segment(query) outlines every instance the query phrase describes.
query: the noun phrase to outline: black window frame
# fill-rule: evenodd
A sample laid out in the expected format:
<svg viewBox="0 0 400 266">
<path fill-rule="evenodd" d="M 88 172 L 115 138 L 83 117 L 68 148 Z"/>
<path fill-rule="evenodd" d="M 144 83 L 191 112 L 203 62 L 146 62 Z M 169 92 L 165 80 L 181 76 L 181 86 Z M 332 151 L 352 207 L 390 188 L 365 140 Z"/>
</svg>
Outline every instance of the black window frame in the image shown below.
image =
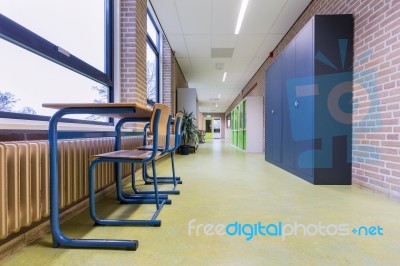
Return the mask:
<svg viewBox="0 0 400 266">
<path fill-rule="evenodd" d="M 160 42 L 160 30 L 152 14 L 148 8 L 147 10 L 147 14 L 149 17 L 151 22 L 156 30 L 157 34 L 157 36 L 156 45 L 153 41 L 147 30 L 146 31 L 146 42 L 150 47 L 154 53 L 156 57 L 156 103 L 160 103 L 160 49 L 161 51 Z M 155 103 L 149 101 L 147 97 L 147 92 L 146 94 L 146 100 L 148 105 L 153 106 L 154 104 Z M 146 63 L 146 72 L 147 70 L 147 61 Z M 146 79 L 147 77 L 147 71 L 146 73 Z M 147 60 L 147 56 L 146 54 L 146 58 Z M 147 87 L 146 90 L 147 91 Z"/>
<path fill-rule="evenodd" d="M 113 30 L 114 20 L 114 7 L 113 0 L 104 0 L 105 32 L 105 67 L 104 72 L 101 71 L 77 57 L 71 54 L 67 55 L 61 52 L 64 47 L 59 50 L 59 46 L 49 41 L 12 20 L 0 13 L 0 38 L 27 50 L 77 73 L 108 87 L 109 91 L 108 96 L 108 100 L 111 104 L 114 100 L 113 69 L 113 53 L 114 45 L 113 38 L 114 34 Z M 5 118 L 25 120 L 30 120 L 49 121 L 51 116 L 25 114 L 0 111 L 0 118 Z M 76 119 L 62 119 L 63 122 L 102 125 L 113 125 L 113 119 L 109 119 L 108 122 L 104 122 Z"/>
</svg>

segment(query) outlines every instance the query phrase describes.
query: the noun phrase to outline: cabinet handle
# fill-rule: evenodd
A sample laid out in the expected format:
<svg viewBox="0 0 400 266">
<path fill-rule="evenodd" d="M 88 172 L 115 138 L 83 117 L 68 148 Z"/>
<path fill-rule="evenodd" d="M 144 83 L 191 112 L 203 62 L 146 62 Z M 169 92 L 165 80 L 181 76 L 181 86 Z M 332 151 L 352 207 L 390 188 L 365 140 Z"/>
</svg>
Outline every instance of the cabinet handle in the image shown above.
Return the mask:
<svg viewBox="0 0 400 266">
<path fill-rule="evenodd" d="M 299 103 L 297 99 L 294 104 L 295 108 L 298 108 L 299 107 Z"/>
<path fill-rule="evenodd" d="M 275 111 L 273 108 L 271 111 L 272 116 L 273 114 L 274 116 Z"/>
</svg>

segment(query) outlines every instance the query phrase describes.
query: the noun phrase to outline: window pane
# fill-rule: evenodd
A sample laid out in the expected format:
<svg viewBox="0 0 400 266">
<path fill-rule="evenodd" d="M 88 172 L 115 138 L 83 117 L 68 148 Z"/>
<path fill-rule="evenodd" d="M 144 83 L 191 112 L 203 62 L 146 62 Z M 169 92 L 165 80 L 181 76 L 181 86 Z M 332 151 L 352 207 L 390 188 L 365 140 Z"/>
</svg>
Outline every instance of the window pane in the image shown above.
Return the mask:
<svg viewBox="0 0 400 266">
<path fill-rule="evenodd" d="M 21 0 L 0 0 L 0 13 L 51 42 L 61 47 L 70 53 L 104 72 L 105 70 L 104 54 L 105 50 L 105 14 L 104 0 L 37 0 L 33 1 Z"/>
<path fill-rule="evenodd" d="M 147 101 L 149 105 L 153 105 L 157 100 L 157 59 L 156 55 L 149 45 L 148 43 L 147 45 L 147 64 L 146 62 L 147 68 Z"/>
<path fill-rule="evenodd" d="M 108 102 L 108 88 L 98 83 L 75 72 L 54 63 L 4 40 L 0 39 L 0 73 L 0 111 L 4 111 L 20 113 L 25 113 L 51 116 L 56 110 L 41 107 L 42 103 L 53 103 L 104 102 Z M 96 120 L 96 117 L 91 117 L 85 116 L 72 116 L 83 119 Z M 16 102 L 6 102 L 10 97 Z M 106 121 L 108 120 L 102 119 L 96 121 Z"/>
<path fill-rule="evenodd" d="M 155 26 L 151 20 L 149 16 L 149 14 L 147 14 L 147 32 L 155 45 L 158 46 L 158 32 Z"/>
</svg>

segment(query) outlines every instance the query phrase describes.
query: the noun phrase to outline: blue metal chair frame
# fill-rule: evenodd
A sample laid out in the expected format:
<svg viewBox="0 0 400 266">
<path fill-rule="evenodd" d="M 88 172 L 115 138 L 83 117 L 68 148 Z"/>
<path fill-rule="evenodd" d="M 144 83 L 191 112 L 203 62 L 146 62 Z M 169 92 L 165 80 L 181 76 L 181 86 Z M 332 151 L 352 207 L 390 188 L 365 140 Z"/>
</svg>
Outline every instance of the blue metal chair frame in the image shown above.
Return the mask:
<svg viewBox="0 0 400 266">
<path fill-rule="evenodd" d="M 59 209 L 59 195 L 58 188 L 59 184 L 58 167 L 58 150 L 57 141 L 58 137 L 57 126 L 62 117 L 69 114 L 116 114 L 134 114 L 136 110 L 134 107 L 100 107 L 96 108 L 82 107 L 73 107 L 69 108 L 65 108 L 58 111 L 51 117 L 49 124 L 49 138 L 50 160 L 50 219 L 53 242 L 53 247 L 67 246 L 72 247 L 111 248 L 121 248 L 129 250 L 136 250 L 138 246 L 138 240 L 124 240 L 102 239 L 71 239 L 64 235 L 60 228 Z M 134 118 L 135 122 L 147 122 L 149 118 Z M 121 182 L 116 181 L 116 185 L 121 187 Z"/>
<path fill-rule="evenodd" d="M 170 141 L 170 127 L 172 120 L 171 114 L 168 119 L 167 127 L 167 131 L 166 142 L 164 147 L 158 147 L 158 150 L 162 153 L 159 155 L 164 155 L 174 149 L 169 147 Z M 158 192 L 164 194 L 173 194 L 177 195 L 180 194 L 180 190 L 176 190 L 177 181 L 176 178 L 171 179 L 171 181 L 167 182 L 165 180 L 166 177 L 163 177 L 165 181 L 161 183 L 166 184 L 166 183 L 173 184 L 174 186 L 172 190 L 163 190 Z M 135 177 L 135 169 L 133 166 L 132 171 L 132 188 L 135 192 L 135 193 L 140 195 L 144 194 L 148 194 L 155 193 L 152 191 L 142 191 L 136 188 Z M 145 180 L 145 176 L 149 174 L 147 174 L 147 162 L 142 165 L 142 172 L 143 180 L 148 183 L 154 184 L 154 177 L 148 177 L 152 179 Z M 146 143 L 146 132 L 148 125 L 144 126 L 144 137 L 143 142 L 144 146 L 137 149 L 148 150 Z M 155 158 L 151 163 L 153 171 L 154 176 L 155 162 Z M 175 124 L 179 126 L 180 120 Z"/>
<path fill-rule="evenodd" d="M 159 176 L 161 177 L 157 177 L 159 185 L 160 184 L 169 184 L 173 183 L 173 176 Z M 152 184 L 152 177 L 148 174 L 147 167 L 144 167 L 142 173 L 142 177 L 146 185 L 147 184 Z M 177 139 L 177 137 L 175 134 L 175 143 L 178 143 L 179 140 L 179 144 L 174 150 L 174 151 L 178 148 L 180 144 L 181 138 Z M 182 184 L 181 178 L 179 177 L 175 177 L 177 184 Z M 144 136 L 143 146 L 146 146 L 147 143 L 146 134 Z M 146 132 L 147 128 L 149 127 L 149 123 L 147 123 L 144 128 L 144 132 Z M 172 150 L 169 150 L 165 152 L 169 152 Z M 174 173 L 174 166 L 172 172 Z"/>
<path fill-rule="evenodd" d="M 156 203 L 155 198 L 154 192 L 150 194 L 136 194 L 138 193 L 129 194 L 123 191 L 121 182 L 116 179 L 116 185 L 117 199 L 122 203 L 128 203 L 151 204 Z M 122 125 L 128 122 L 134 122 L 137 120 L 134 118 L 124 118 L 119 120 L 115 127 L 116 132 L 115 141 L 115 145 L 114 150 L 121 150 L 121 139 L 122 133 L 121 131 Z M 122 175 L 121 171 L 121 167 L 120 163 L 116 162 L 115 172 L 116 171 L 115 177 L 117 177 Z M 168 200 L 168 196 L 164 194 L 158 194 L 159 199 L 166 199 L 165 204 L 171 204 L 171 200 Z M 134 171 L 134 164 L 132 164 L 132 171 Z M 149 123 L 145 124 L 148 125 Z"/>
<path fill-rule="evenodd" d="M 154 195 L 154 199 L 146 199 L 142 198 L 138 199 L 130 197 L 126 199 L 122 193 L 121 182 L 122 178 L 120 169 L 118 173 L 116 182 L 118 187 L 117 192 L 123 203 L 143 203 L 143 201 L 148 201 L 155 202 L 156 210 L 154 214 L 150 220 L 132 220 L 110 219 L 102 219 L 97 216 L 95 208 L 95 167 L 98 163 L 105 162 L 112 162 L 117 163 L 117 169 L 121 168 L 121 163 L 128 163 L 132 165 L 137 164 L 144 164 L 153 161 L 157 155 L 158 151 L 158 131 L 159 127 L 158 125 L 160 118 L 161 112 L 158 108 L 155 113 L 154 123 L 154 132 L 153 147 L 151 152 L 151 156 L 141 159 L 117 158 L 99 157 L 92 161 L 89 168 L 89 185 L 90 207 L 90 214 L 96 225 L 125 225 L 148 226 L 161 226 L 161 221 L 156 219 L 162 208 L 166 202 L 171 202 L 167 200 L 159 198 L 159 193 L 158 189 L 157 178 L 154 179 L 154 190 L 150 193 Z M 153 171 L 155 171 L 155 165 L 153 165 Z"/>
<path fill-rule="evenodd" d="M 169 153 L 170 155 L 171 160 L 172 176 L 157 177 L 158 182 L 159 184 L 164 183 L 177 185 L 178 184 L 182 184 L 180 177 L 176 177 L 175 172 L 174 153 L 179 147 L 181 143 L 181 129 L 182 125 L 180 116 L 178 117 L 175 122 L 175 142 L 174 140 L 175 145 L 171 148 L 165 151 L 164 153 Z M 145 184 L 152 184 L 153 182 L 153 177 L 148 174 L 147 167 L 142 173 Z M 148 128 L 148 124 L 146 124 L 145 129 L 145 131 L 147 126 Z M 146 139 L 144 139 L 144 144 L 146 143 Z"/>
</svg>

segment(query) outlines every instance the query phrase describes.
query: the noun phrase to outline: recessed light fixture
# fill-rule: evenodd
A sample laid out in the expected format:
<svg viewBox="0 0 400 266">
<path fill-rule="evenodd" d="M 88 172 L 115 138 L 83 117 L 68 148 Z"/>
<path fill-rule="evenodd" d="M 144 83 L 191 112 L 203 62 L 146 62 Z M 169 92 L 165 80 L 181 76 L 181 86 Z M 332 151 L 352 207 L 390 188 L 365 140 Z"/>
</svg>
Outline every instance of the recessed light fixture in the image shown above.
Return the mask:
<svg viewBox="0 0 400 266">
<path fill-rule="evenodd" d="M 224 72 L 222 82 L 225 82 L 227 74 L 227 72 Z"/>
<path fill-rule="evenodd" d="M 237 22 L 235 32 L 235 34 L 239 34 L 239 33 L 244 16 L 247 6 L 248 2 L 248 0 L 243 0 L 241 6 L 238 19 Z"/>
</svg>

